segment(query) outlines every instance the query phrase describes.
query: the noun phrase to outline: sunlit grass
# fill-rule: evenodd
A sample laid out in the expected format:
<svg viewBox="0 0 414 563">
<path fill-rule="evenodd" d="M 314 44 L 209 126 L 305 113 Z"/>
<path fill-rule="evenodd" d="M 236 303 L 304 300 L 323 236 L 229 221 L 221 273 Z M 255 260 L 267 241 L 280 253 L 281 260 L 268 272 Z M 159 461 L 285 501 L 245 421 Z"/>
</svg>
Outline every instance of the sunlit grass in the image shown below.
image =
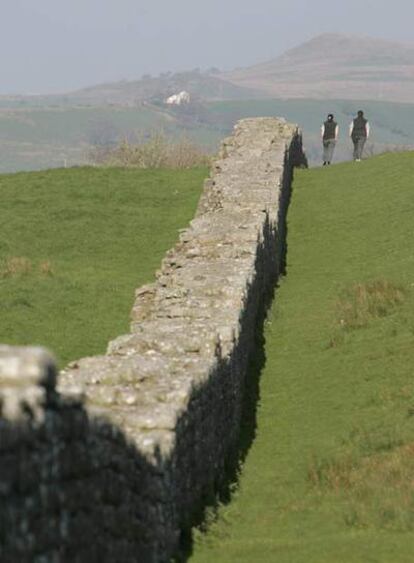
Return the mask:
<svg viewBox="0 0 414 563">
<path fill-rule="evenodd" d="M 58 358 L 61 365 L 80 357 L 104 353 L 109 340 L 129 330 L 129 320 L 135 288 L 151 280 L 165 252 L 176 241 L 178 229 L 186 226 L 193 216 L 207 170 L 202 169 L 167 171 L 80 168 L 0 176 L 0 342 L 19 345 L 39 344 L 51 348 Z"/>
<path fill-rule="evenodd" d="M 208 532 L 195 534 L 194 552 L 190 560 L 195 563 L 366 563 L 412 563 L 414 550 L 414 460 L 413 456 L 414 432 L 414 240 L 411 235 L 414 215 L 414 152 L 398 155 L 384 155 L 358 164 L 350 163 L 296 173 L 292 203 L 289 215 L 287 275 L 281 282 L 265 328 L 266 364 L 262 372 L 257 417 L 256 437 L 242 470 L 239 488 L 229 504 L 221 507 Z"/>
</svg>

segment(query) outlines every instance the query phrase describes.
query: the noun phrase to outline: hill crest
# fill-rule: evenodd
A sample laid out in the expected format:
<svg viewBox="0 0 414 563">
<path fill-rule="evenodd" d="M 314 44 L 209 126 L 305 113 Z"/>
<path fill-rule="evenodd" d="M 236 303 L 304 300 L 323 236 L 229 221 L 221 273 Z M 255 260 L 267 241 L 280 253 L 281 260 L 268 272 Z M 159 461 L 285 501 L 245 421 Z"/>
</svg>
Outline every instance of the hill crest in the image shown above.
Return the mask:
<svg viewBox="0 0 414 563">
<path fill-rule="evenodd" d="M 414 98 L 414 44 L 405 44 L 379 38 L 349 34 L 333 33 L 323 33 L 266 62 L 228 72 L 214 73 L 194 71 L 177 73 L 167 73 L 156 78 L 148 77 L 135 81 L 128 81 L 94 86 L 71 94 L 71 96 L 83 99 L 126 105 L 134 104 L 139 101 L 165 97 L 183 89 L 188 91 L 195 97 L 206 101 L 275 98 L 348 99 L 412 102 Z"/>
<path fill-rule="evenodd" d="M 288 50 L 276 58 L 251 66 L 223 73 L 215 69 L 204 72 L 197 70 L 173 73 L 163 73 L 157 77 L 145 76 L 137 80 L 127 80 L 95 85 L 59 96 L 28 96 L 0 97 L 2 105 L 21 103 L 44 105 L 60 103 L 69 104 L 136 106 L 146 102 L 160 102 L 167 97 L 183 90 L 189 91 L 193 99 L 204 101 L 247 100 L 271 98 L 282 99 L 309 99 L 320 100 L 335 99 L 384 101 L 413 103 L 414 95 L 414 44 L 405 44 L 378 38 L 340 33 L 324 33 Z"/>
<path fill-rule="evenodd" d="M 348 34 L 326 33 L 315 37 L 304 43 L 287 51 L 278 57 L 269 61 L 223 74 L 223 78 L 239 86 L 259 89 L 276 98 L 353 99 L 364 99 L 406 102 L 412 101 L 414 94 L 414 46 L 382 39 Z"/>
</svg>

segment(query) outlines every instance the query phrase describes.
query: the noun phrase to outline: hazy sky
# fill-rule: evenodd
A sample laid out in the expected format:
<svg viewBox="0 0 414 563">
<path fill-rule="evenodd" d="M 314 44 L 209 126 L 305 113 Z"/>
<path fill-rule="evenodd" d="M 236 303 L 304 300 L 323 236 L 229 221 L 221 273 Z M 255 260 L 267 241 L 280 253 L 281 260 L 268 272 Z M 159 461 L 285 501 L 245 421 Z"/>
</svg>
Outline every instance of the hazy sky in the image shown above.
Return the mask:
<svg viewBox="0 0 414 563">
<path fill-rule="evenodd" d="M 215 66 L 224 69 L 247 65 L 273 58 L 284 51 L 322 32 L 341 32 L 362 34 L 414 43 L 414 0 L 280 0 L 0 0 L 1 13 L 0 22 L 0 94 L 15 93 L 39 93 L 62 92 L 106 81 L 138 78 L 145 73 L 156 75 L 160 72 Z"/>
</svg>

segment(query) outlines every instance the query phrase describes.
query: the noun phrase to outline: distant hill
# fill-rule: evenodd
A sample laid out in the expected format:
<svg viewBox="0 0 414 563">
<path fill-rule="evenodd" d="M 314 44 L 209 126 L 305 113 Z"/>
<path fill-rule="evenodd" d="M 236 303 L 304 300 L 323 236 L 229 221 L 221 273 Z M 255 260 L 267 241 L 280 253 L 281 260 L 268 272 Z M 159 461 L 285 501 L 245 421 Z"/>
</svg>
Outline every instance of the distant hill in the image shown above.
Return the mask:
<svg viewBox="0 0 414 563">
<path fill-rule="evenodd" d="M 222 74 L 219 76 L 238 86 L 263 91 L 269 96 L 277 98 L 348 99 L 369 100 L 382 100 L 404 102 L 412 102 L 414 98 L 414 45 L 406 45 L 380 39 L 340 34 L 323 34 L 299 46 L 292 49 L 275 59 L 268 62 Z"/>
<path fill-rule="evenodd" d="M 148 76 L 136 81 L 123 81 L 99 85 L 67 94 L 67 100 L 78 103 L 99 104 L 135 105 L 144 101 L 162 100 L 172 94 L 186 89 L 194 98 L 206 101 L 218 101 L 275 98 L 282 99 L 302 98 L 307 99 L 347 99 L 410 102 L 414 101 L 414 45 L 407 45 L 381 39 L 332 33 L 320 35 L 290 50 L 270 61 L 225 73 L 192 71 L 172 74 L 166 73 L 156 77 Z"/>
<path fill-rule="evenodd" d="M 174 74 L 166 73 L 156 77 L 147 76 L 135 81 L 123 81 L 98 85 L 87 88 L 68 94 L 68 99 L 76 99 L 78 103 L 84 102 L 96 104 L 136 105 L 144 101 L 161 101 L 170 96 L 183 90 L 188 91 L 193 98 L 208 101 L 251 99 L 264 96 L 264 94 L 253 88 L 236 85 L 212 73 L 196 71 L 189 71 Z"/>
<path fill-rule="evenodd" d="M 228 72 L 221 72 L 217 69 L 203 72 L 198 69 L 186 72 L 164 73 L 157 77 L 145 76 L 138 80 L 127 80 L 95 85 L 77 91 L 59 95 L 41 96 L 0 96 L 0 108 L 7 108 L 86 105 L 91 106 L 113 105 L 134 107 L 147 103 L 161 103 L 166 97 L 184 90 L 188 91 L 196 101 L 208 102 L 234 100 L 253 100 L 270 98 L 285 99 L 343 99 L 405 102 L 412 103 L 414 99 L 414 46 L 373 38 L 332 33 L 320 35 L 290 50 L 270 61 Z"/>
<path fill-rule="evenodd" d="M 132 142 L 146 138 L 155 131 L 162 131 L 170 138 L 187 137 L 211 152 L 215 151 L 219 141 L 229 133 L 238 118 L 260 115 L 281 116 L 300 125 L 303 130 L 307 155 L 312 165 L 320 162 L 320 125 L 327 112 L 334 112 L 342 130 L 334 160 L 348 160 L 351 148 L 346 133 L 349 122 L 358 109 L 364 109 L 371 123 L 373 132 L 367 152 L 371 153 L 414 148 L 414 47 L 377 39 L 337 34 L 323 34 L 268 62 L 226 73 L 217 70 L 165 73 L 157 77 L 145 76 L 138 80 L 107 83 L 60 95 L 0 97 L 0 172 L 78 165 L 89 162 L 90 148 L 98 146 L 111 146 L 126 138 Z M 184 106 L 169 107 L 162 103 L 165 97 L 185 89 L 192 95 L 192 103 Z"/>
<path fill-rule="evenodd" d="M 0 96 L 0 109 L 16 109 L 31 107 L 94 106 L 105 106 L 112 105 L 128 107 L 136 107 L 148 103 L 160 103 L 170 96 L 184 90 L 190 93 L 193 101 L 202 101 L 206 102 L 232 100 L 262 99 L 267 97 L 266 93 L 247 87 L 239 86 L 221 78 L 218 74 L 219 71 L 205 72 L 195 70 L 186 72 L 172 73 L 164 73 L 157 77 L 145 76 L 138 80 L 124 80 L 94 85 L 76 91 L 54 95 L 26 95 Z"/>
</svg>

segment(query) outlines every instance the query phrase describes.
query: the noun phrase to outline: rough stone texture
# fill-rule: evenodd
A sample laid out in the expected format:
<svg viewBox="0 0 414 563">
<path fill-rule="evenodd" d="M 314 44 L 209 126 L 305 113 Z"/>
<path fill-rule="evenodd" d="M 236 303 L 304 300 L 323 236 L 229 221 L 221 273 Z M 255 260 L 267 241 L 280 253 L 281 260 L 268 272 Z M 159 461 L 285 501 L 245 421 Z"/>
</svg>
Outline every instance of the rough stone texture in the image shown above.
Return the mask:
<svg viewBox="0 0 414 563">
<path fill-rule="evenodd" d="M 189 528 L 196 513 L 224 482 L 228 465 L 237 458 L 244 389 L 255 328 L 280 272 L 284 269 L 285 221 L 294 165 L 305 164 L 298 127 L 270 117 L 239 121 L 233 136 L 223 142 L 220 158 L 215 164 L 200 201 L 196 216 L 188 228 L 181 231 L 179 242 L 164 258 L 155 283 L 138 289 L 132 312 L 131 332 L 109 343 L 107 355 L 79 360 L 60 373 L 57 391 L 53 359 L 43 350 L 0 347 L 0 560 L 5 562 L 96 561 L 167 562 L 178 547 L 181 531 Z"/>
</svg>

